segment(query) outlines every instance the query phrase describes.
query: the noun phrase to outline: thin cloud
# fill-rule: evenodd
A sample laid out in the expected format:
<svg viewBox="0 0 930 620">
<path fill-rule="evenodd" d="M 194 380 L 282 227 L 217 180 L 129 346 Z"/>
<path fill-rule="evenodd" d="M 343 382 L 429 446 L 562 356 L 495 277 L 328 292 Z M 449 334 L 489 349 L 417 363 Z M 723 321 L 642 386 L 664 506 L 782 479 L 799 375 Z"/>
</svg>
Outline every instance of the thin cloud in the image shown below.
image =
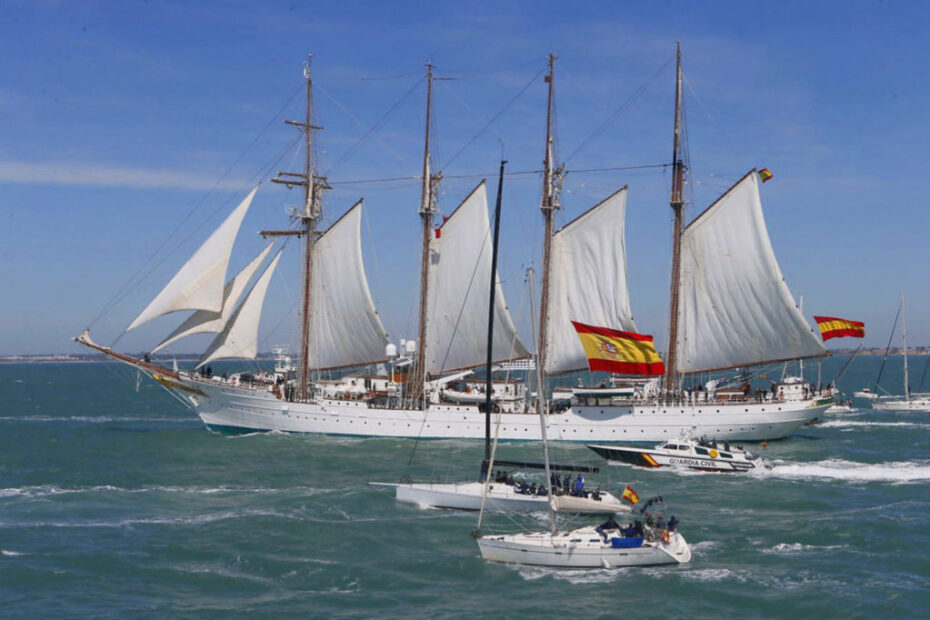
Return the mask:
<svg viewBox="0 0 930 620">
<path fill-rule="evenodd" d="M 248 184 L 244 181 L 235 179 L 227 179 L 218 182 L 215 176 L 179 171 L 151 168 L 140 168 L 122 167 L 104 164 L 60 162 L 33 163 L 10 161 L 0 161 L 0 184 L 57 185 L 172 189 L 173 190 L 239 190 Z"/>
</svg>

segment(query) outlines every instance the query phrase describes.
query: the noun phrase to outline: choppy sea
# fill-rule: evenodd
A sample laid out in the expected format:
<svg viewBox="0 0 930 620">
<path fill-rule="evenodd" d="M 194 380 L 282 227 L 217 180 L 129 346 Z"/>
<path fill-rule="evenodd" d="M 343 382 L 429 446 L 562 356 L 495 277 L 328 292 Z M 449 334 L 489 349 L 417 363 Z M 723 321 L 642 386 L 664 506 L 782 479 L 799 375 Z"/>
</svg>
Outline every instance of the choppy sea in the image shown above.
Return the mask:
<svg viewBox="0 0 930 620">
<path fill-rule="evenodd" d="M 803 428 L 787 440 L 749 446 L 773 462 L 775 467 L 746 475 L 703 474 L 603 466 L 595 482 L 611 490 L 628 483 L 643 497 L 663 495 L 666 515 L 675 514 L 694 551 L 691 564 L 668 568 L 580 571 L 535 569 L 485 563 L 471 537 L 476 514 L 422 509 L 400 503 L 368 481 L 463 479 L 476 476 L 483 449 L 480 442 L 342 438 L 269 433 L 230 437 L 213 433 L 149 380 L 136 386 L 130 373 L 112 364 L 0 364 L 0 601 L 3 617 L 218 616 L 398 617 L 523 616 L 614 617 L 928 617 L 930 603 L 930 413 L 879 412 L 868 409 L 830 416 L 821 425 Z M 847 394 L 874 382 L 880 358 L 858 357 L 839 384 Z M 599 457 L 582 446 L 557 445 L 553 460 L 599 465 Z M 516 519 L 494 514 L 486 528 L 546 527 L 545 514 Z M 538 443 L 502 445 L 500 458 L 539 458 Z M 884 384 L 893 391 L 901 388 L 901 359 L 890 359 Z M 844 358 L 829 358 L 823 365 L 824 382 L 835 375 Z M 918 377 L 925 358 L 911 358 Z"/>
</svg>

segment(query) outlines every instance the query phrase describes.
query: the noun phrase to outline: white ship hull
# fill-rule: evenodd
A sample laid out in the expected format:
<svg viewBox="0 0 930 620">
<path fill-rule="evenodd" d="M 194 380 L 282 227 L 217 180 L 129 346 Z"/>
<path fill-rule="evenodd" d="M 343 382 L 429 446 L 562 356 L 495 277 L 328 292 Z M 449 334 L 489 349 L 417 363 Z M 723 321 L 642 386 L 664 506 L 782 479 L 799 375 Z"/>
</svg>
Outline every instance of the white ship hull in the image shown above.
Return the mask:
<svg viewBox="0 0 930 620">
<path fill-rule="evenodd" d="M 188 389 L 165 385 L 194 409 L 209 428 L 221 432 L 278 431 L 337 435 L 443 439 L 458 438 L 483 439 L 485 435 L 485 416 L 474 405 L 454 404 L 432 404 L 426 412 L 419 410 L 376 408 L 361 400 L 322 399 L 318 402 L 286 402 L 267 391 L 230 386 L 217 381 L 196 380 L 182 376 L 179 381 Z M 729 440 L 757 441 L 784 438 L 825 411 L 834 402 L 829 399 L 812 400 L 683 405 L 648 404 L 597 406 L 575 406 L 563 412 L 550 414 L 547 419 L 547 435 L 550 440 L 582 442 L 603 441 L 660 441 L 686 433 Z M 514 413 L 496 413 L 491 416 L 491 424 L 501 424 L 500 435 L 501 440 L 541 440 L 540 426 L 536 414 Z"/>
<path fill-rule="evenodd" d="M 461 483 L 369 483 L 378 486 L 395 486 L 397 500 L 427 508 L 442 508 L 480 511 L 484 486 L 481 482 Z M 513 486 L 493 482 L 489 487 L 485 509 L 507 511 L 548 511 L 548 499 L 546 495 L 530 495 L 517 493 Z M 572 502 L 562 510 L 579 514 L 601 514 L 630 512 L 629 507 L 620 503 L 616 497 L 608 493 L 603 493 L 600 501 L 585 498 L 565 497 Z"/>
<path fill-rule="evenodd" d="M 542 533 L 479 537 L 478 543 L 481 554 L 485 560 L 506 563 L 557 568 L 618 568 L 636 566 L 649 566 L 688 563 L 691 558 L 691 550 L 684 538 L 677 532 L 671 534 L 668 543 L 648 542 L 639 547 L 629 548 L 612 548 L 609 543 L 605 543 L 595 529 L 590 527 L 570 532 L 552 534 Z"/>
</svg>

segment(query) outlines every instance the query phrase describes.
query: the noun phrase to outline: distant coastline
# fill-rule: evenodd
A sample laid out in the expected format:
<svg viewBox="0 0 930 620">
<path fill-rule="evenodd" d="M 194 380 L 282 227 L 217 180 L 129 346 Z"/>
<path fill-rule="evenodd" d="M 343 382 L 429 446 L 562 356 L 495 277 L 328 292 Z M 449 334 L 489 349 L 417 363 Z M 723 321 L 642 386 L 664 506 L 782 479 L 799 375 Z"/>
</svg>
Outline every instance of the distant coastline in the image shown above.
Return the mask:
<svg viewBox="0 0 930 620">
<path fill-rule="evenodd" d="M 89 363 L 110 362 L 114 361 L 101 354 L 32 354 L 28 355 L 0 355 L 0 364 L 29 363 Z M 193 362 L 200 359 L 199 354 L 180 354 L 173 356 L 154 356 L 154 358 L 168 361 L 175 360 L 182 362 Z M 885 354 L 885 348 L 869 348 L 860 350 L 859 355 L 866 356 L 881 356 Z M 908 348 L 908 354 L 915 356 L 930 355 L 930 346 Z M 829 354 L 838 356 L 849 355 L 854 352 L 855 348 L 832 349 Z M 258 354 L 258 360 L 271 360 L 275 357 L 273 353 L 267 352 Z M 890 355 L 903 355 L 903 348 L 891 348 Z M 138 357 L 143 357 L 143 351 L 131 355 Z"/>
</svg>

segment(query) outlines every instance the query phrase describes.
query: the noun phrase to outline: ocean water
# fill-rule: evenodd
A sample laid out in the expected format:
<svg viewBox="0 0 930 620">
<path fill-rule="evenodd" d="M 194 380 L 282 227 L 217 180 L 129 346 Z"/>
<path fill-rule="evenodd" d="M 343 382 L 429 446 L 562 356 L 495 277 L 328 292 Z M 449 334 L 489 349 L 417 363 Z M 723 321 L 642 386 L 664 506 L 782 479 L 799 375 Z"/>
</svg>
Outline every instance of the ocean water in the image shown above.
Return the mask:
<svg viewBox="0 0 930 620">
<path fill-rule="evenodd" d="M 270 433 L 231 437 L 212 433 L 152 382 L 143 380 L 137 393 L 131 372 L 112 364 L 0 365 L 0 600 L 4 617 L 68 616 L 289 615 L 305 617 L 616 616 L 721 617 L 927 617 L 930 603 L 930 413 L 879 412 L 866 409 L 829 417 L 820 426 L 806 427 L 787 440 L 751 447 L 775 463 L 773 468 L 744 476 L 605 467 L 593 479 L 610 490 L 629 483 L 644 498 L 660 493 L 694 550 L 692 563 L 679 567 L 584 571 L 548 570 L 485 563 L 471 537 L 476 514 L 423 509 L 395 502 L 391 494 L 366 483 L 411 477 L 421 479 L 462 479 L 476 475 L 483 448 L 479 442 L 341 438 Z M 839 385 L 849 393 L 874 381 L 880 359 L 858 358 Z M 492 516 L 485 532 L 545 527 L 546 515 Z M 601 459 L 582 446 L 557 445 L 552 459 L 598 465 Z M 502 445 L 500 458 L 539 458 L 538 443 Z M 901 386 L 901 359 L 890 360 L 886 384 L 893 391 Z M 823 380 L 834 376 L 843 359 L 824 361 Z M 918 378 L 924 358 L 911 358 Z"/>
</svg>

